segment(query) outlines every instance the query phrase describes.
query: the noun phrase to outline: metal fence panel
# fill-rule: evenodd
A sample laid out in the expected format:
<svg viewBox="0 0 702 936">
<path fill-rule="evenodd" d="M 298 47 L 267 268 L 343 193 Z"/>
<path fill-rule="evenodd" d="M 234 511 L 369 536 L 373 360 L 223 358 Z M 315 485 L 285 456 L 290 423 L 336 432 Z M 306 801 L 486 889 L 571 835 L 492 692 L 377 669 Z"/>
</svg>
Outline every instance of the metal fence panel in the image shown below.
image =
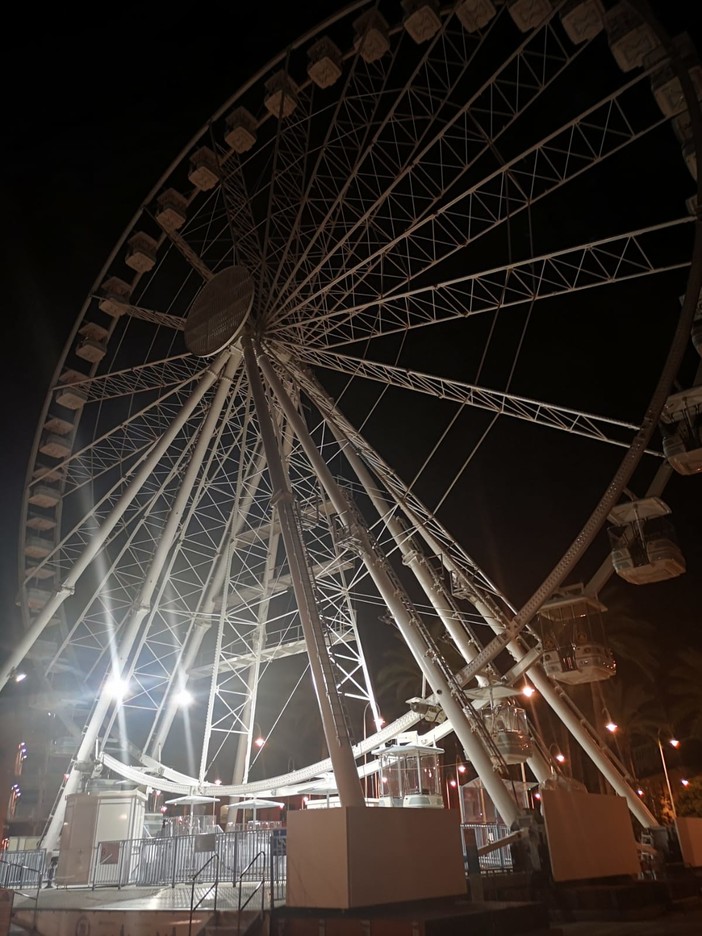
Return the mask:
<svg viewBox="0 0 702 936">
<path fill-rule="evenodd" d="M 46 851 L 42 850 L 4 852 L 0 858 L 0 887 L 11 889 L 36 886 L 38 881 L 46 872 Z"/>
<path fill-rule="evenodd" d="M 228 832 L 173 836 L 162 836 L 122 841 L 102 842 L 95 847 L 91 880 L 92 887 L 117 886 L 161 886 L 190 883 L 196 875 L 200 884 L 212 883 L 217 880 L 234 884 L 265 881 L 281 900 L 284 895 L 286 872 L 285 829 L 254 829 Z M 218 861 L 210 861 L 216 854 Z"/>
<path fill-rule="evenodd" d="M 501 824 L 491 824 L 465 823 L 462 827 L 474 830 L 476 839 L 477 848 L 496 842 L 510 834 L 508 827 Z M 509 845 L 484 854 L 479 856 L 480 867 L 482 871 L 493 870 L 513 870 L 512 854 Z"/>
</svg>

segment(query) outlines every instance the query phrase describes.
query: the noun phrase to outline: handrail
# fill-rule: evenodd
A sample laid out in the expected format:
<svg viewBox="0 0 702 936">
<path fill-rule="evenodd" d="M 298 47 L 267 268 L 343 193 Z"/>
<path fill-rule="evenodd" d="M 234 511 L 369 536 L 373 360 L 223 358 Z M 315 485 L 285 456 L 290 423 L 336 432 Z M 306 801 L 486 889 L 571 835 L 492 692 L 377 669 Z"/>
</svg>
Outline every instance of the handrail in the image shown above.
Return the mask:
<svg viewBox="0 0 702 936">
<path fill-rule="evenodd" d="M 191 878 L 191 899 L 189 917 L 189 923 L 188 936 L 192 936 L 192 930 L 193 916 L 195 911 L 212 892 L 214 889 L 214 913 L 216 918 L 217 910 L 217 902 L 219 878 L 219 854 L 213 854 Z M 195 904 L 195 896 L 194 898 L 196 882 L 199 877 L 212 862 L 216 863 L 215 880 Z"/>
<path fill-rule="evenodd" d="M 34 908 L 32 924 L 33 931 L 36 931 L 36 926 L 38 910 L 38 904 L 39 894 L 43 878 L 43 871 L 26 865 L 7 861 L 4 859 L 0 859 L 0 863 L 9 867 L 18 868 L 22 871 L 19 887 L 23 886 L 22 879 L 26 870 L 38 876 L 35 895 L 30 894 L 13 887 L 8 888 L 23 897 L 34 902 Z"/>
<path fill-rule="evenodd" d="M 477 848 L 477 853 L 479 857 L 489 854 L 494 851 L 510 845 L 526 837 L 528 833 L 526 829 L 520 829 L 504 837 L 488 843 Z"/>
<path fill-rule="evenodd" d="M 264 890 L 266 868 L 265 863 L 266 854 L 264 849 L 258 851 L 244 869 L 240 873 L 238 877 L 238 897 L 237 920 L 237 933 L 241 932 L 241 916 L 242 912 L 250 902 L 259 890 L 261 890 L 261 914 L 263 916 L 265 896 L 265 888 Z M 263 875 L 261 879 L 242 905 L 242 889 L 243 877 L 246 873 L 262 856 L 264 860 Z"/>
</svg>

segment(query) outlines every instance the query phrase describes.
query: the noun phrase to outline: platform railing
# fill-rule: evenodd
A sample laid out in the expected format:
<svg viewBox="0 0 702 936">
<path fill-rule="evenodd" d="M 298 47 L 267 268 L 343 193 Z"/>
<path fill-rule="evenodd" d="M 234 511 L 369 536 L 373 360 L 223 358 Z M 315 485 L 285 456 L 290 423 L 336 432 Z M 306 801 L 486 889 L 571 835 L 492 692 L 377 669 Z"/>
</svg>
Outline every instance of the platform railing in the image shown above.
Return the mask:
<svg viewBox="0 0 702 936">
<path fill-rule="evenodd" d="M 263 915 L 265 899 L 265 892 L 266 870 L 267 855 L 265 851 L 261 850 L 251 859 L 249 863 L 238 876 L 238 880 L 234 882 L 238 889 L 237 926 L 237 933 L 241 933 L 241 921 L 242 913 L 255 896 L 257 892 L 261 892 L 261 899 L 260 914 Z M 263 868 L 261 878 L 257 881 L 256 885 L 243 903 L 242 902 L 244 877 L 250 872 L 255 873 L 254 869 L 260 860 Z"/>
<path fill-rule="evenodd" d="M 271 896 L 278 900 L 284 893 L 286 876 L 285 829 L 258 829 L 176 836 L 163 836 L 99 843 L 95 848 L 92 861 L 90 883 L 92 887 L 163 886 L 191 883 L 193 876 L 208 868 L 207 874 L 215 875 L 215 865 L 220 878 L 234 882 L 240 878 L 245 884 L 258 877 L 249 867 L 252 857 L 261 852 L 265 855 L 266 872 L 265 876 L 270 885 Z M 200 877 L 201 883 L 206 883 L 206 877 Z"/>
<path fill-rule="evenodd" d="M 7 851 L 0 853 L 0 887 L 11 889 L 23 886 L 25 882 L 25 878 L 30 875 L 33 881 L 37 872 L 43 876 L 46 869 L 46 852 L 42 849 L 35 850 Z"/>
<path fill-rule="evenodd" d="M 213 910 L 215 921 L 217 918 L 217 905 L 219 878 L 219 857 L 216 853 L 211 856 L 199 870 L 193 875 L 191 883 L 191 898 L 190 902 L 188 936 L 192 936 L 193 917 L 195 912 L 210 895 L 214 892 L 214 899 Z M 206 879 L 209 883 L 211 877 L 213 879 L 210 884 L 196 902 L 195 897 L 196 884 L 202 879 Z M 211 870 L 209 866 L 214 866 Z"/>
<path fill-rule="evenodd" d="M 34 906 L 32 924 L 32 931 L 36 932 L 39 895 L 43 878 L 43 871 L 25 864 L 18 864 L 0 858 L 0 886 L 13 890 L 16 894 L 33 902 Z"/>
</svg>

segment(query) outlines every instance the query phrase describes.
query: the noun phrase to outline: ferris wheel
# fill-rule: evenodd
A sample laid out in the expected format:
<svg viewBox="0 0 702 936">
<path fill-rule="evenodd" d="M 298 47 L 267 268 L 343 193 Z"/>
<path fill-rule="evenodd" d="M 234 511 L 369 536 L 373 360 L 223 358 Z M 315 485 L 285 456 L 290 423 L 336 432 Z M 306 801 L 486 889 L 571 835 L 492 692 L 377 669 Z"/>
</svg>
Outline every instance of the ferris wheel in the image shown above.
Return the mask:
<svg viewBox="0 0 702 936">
<path fill-rule="evenodd" d="M 651 819 L 613 755 L 602 748 L 563 689 L 565 671 L 604 680 L 613 670 L 603 636 L 584 662 L 545 648 L 539 610 L 551 635 L 579 608 L 600 610 L 593 595 L 554 592 L 574 576 L 626 488 L 645 492 L 664 457 L 654 431 L 689 340 L 700 276 L 694 267 L 681 314 L 696 225 L 685 204 L 693 189 L 695 119 L 688 108 L 701 72 L 685 40 L 670 44 L 635 4 L 539 0 L 360 2 L 345 8 L 287 49 L 226 102 L 159 180 L 115 247 L 75 322 L 44 405 L 27 478 L 20 549 L 25 636 L 4 670 L 4 681 L 30 656 L 65 723 L 81 728 L 47 836 L 56 841 L 65 794 L 75 791 L 94 757 L 128 780 L 168 792 L 254 793 L 291 787 L 333 768 L 342 802 L 362 803 L 355 760 L 439 709 L 460 742 L 504 817 L 515 808 L 494 764 L 502 758 L 492 718 L 480 717 L 482 701 L 528 677 L 643 823 Z M 285 714 L 296 693 L 312 682 L 329 759 L 251 780 L 258 734 L 292 733 Z M 374 684 L 373 631 L 395 627 L 427 682 L 427 696 L 395 723 L 383 727 Z M 701 398 L 667 407 L 670 424 L 697 419 Z M 549 752 L 537 743 L 528 760 L 538 781 L 550 776 Z M 698 442 L 684 438 L 677 456 L 694 468 Z M 369 709 L 375 729 L 362 740 L 353 733 Z M 462 665 L 448 663 L 447 641 Z"/>
</svg>

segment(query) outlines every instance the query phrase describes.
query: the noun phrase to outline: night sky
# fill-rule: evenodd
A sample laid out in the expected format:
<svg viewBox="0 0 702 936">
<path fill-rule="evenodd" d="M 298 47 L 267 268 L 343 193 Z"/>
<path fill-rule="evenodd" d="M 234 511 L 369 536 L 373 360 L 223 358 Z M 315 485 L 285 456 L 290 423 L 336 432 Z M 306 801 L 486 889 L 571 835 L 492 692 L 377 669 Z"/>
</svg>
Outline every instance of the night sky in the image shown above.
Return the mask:
<svg viewBox="0 0 702 936">
<path fill-rule="evenodd" d="M 44 23 L 38 35 L 28 13 L 25 25 L 4 38 L 12 48 L 4 58 L 4 125 L 7 131 L 2 160 L 4 345 L 0 514 L 3 526 L 0 617 L 3 645 L 9 645 L 19 623 L 14 605 L 17 578 L 15 554 L 23 478 L 44 394 L 69 329 L 103 261 L 141 201 L 171 159 L 218 106 L 267 59 L 340 5 L 334 1 L 297 4 L 234 4 L 214 1 L 202 7 L 170 8 L 165 22 L 151 7 L 121 5 L 109 23 Z M 670 645 L 702 644 L 699 634 L 699 597 L 702 590 L 702 478 L 675 478 L 664 496 L 673 508 L 677 529 L 688 559 L 688 574 L 681 580 L 654 587 L 627 598 L 670 636 Z M 655 4 L 673 33 L 684 23 L 700 37 L 700 14 L 688 0 Z"/>
</svg>

